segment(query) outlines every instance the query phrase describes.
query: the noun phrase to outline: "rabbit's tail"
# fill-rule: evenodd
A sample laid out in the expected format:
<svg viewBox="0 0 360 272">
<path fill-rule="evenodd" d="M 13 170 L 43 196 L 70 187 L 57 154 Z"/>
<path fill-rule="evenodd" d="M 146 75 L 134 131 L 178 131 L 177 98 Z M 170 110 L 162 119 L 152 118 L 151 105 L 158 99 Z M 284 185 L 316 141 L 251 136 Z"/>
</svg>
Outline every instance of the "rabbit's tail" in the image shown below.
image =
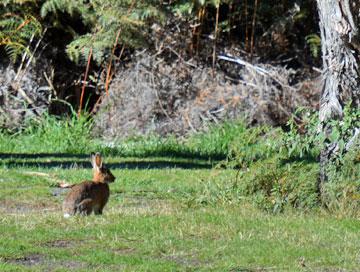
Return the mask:
<svg viewBox="0 0 360 272">
<path fill-rule="evenodd" d="M 70 202 L 65 200 L 63 204 L 63 216 L 64 218 L 68 218 L 75 214 L 76 210 L 76 208 L 75 208 L 73 203 Z"/>
<path fill-rule="evenodd" d="M 63 217 L 66 218 L 70 218 L 72 216 L 68 213 L 64 213 Z"/>
</svg>

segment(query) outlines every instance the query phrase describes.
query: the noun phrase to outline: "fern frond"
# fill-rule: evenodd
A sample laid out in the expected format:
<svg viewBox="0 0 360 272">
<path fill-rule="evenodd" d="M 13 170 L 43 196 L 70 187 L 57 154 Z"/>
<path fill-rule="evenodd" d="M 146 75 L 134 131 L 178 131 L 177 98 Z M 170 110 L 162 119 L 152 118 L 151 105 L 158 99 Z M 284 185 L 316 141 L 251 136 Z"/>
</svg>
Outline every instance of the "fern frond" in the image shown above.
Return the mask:
<svg viewBox="0 0 360 272">
<path fill-rule="evenodd" d="M 0 46 L 4 47 L 7 54 L 12 61 L 16 61 L 19 56 L 26 52 L 29 57 L 31 55 L 28 48 L 28 44 L 31 39 L 35 37 L 40 36 L 43 30 L 42 25 L 35 16 L 27 12 L 27 9 L 23 9 L 18 6 L 14 6 L 12 12 L 6 12 L 8 11 L 6 7 L 0 11 Z M 11 1 L 2 2 L 0 5 L 11 4 L 11 3 L 19 5 L 27 3 L 34 3 L 37 1 L 27 1 L 23 0 L 19 1 Z"/>
<path fill-rule="evenodd" d="M 40 13 L 41 17 L 45 17 L 49 14 L 57 14 L 60 12 L 69 14 L 71 17 L 76 15 L 81 16 L 82 19 L 87 25 L 95 20 L 94 13 L 87 1 L 83 0 L 48 0 L 42 5 Z"/>
<path fill-rule="evenodd" d="M 161 16 L 161 12 L 153 5 L 152 1 L 116 0 L 91 0 L 87 1 L 63 0 L 47 0 L 41 8 L 41 15 L 45 16 L 51 13 L 66 12 L 71 15 L 78 14 L 82 16 L 84 24 L 91 28 L 92 32 L 78 37 L 68 45 L 66 51 L 70 59 L 76 62 L 84 63 L 88 58 L 89 48 L 92 47 L 92 57 L 96 62 L 100 63 L 108 52 L 110 52 L 114 44 L 116 34 L 121 28 L 121 34 L 118 42 L 132 47 L 136 47 L 143 43 L 142 33 L 141 29 L 145 24 L 146 20 L 150 20 L 152 18 Z"/>
<path fill-rule="evenodd" d="M 0 34 L 2 46 L 8 46 L 6 51 L 12 59 L 16 59 L 16 55 L 22 50 L 27 47 L 29 40 L 37 36 L 40 36 L 43 30 L 41 20 L 46 17 L 46 20 L 51 22 L 53 26 L 71 33 L 74 40 L 67 46 L 66 51 L 71 60 L 82 63 L 88 58 L 89 50 L 91 47 L 93 52 L 92 57 L 96 62 L 102 62 L 106 54 L 110 52 L 114 45 L 116 35 L 121 29 L 121 34 L 118 40 L 118 44 L 125 44 L 131 47 L 136 47 L 143 43 L 144 39 L 142 35 L 144 26 L 154 18 L 160 18 L 163 16 L 158 7 L 158 1 L 154 0 L 143 1 L 125 0 L 9 0 L 4 0 L 0 2 L 0 7 L 6 7 L 0 10 Z M 85 35 L 78 33 L 67 24 L 60 19 L 64 12 L 65 13 L 77 19 L 80 18 L 84 25 L 89 31 Z M 15 46 L 17 44 L 23 46 Z"/>
<path fill-rule="evenodd" d="M 311 34 L 305 37 L 306 42 L 309 46 L 311 53 L 313 57 L 317 58 L 319 54 L 321 45 L 321 38 L 316 34 Z"/>
<path fill-rule="evenodd" d="M 5 6 L 8 5 L 13 4 L 17 4 L 22 5 L 31 3 L 33 4 L 37 2 L 36 0 L 3 0 L 1 4 Z"/>
<path fill-rule="evenodd" d="M 5 46 L 5 50 L 7 54 L 12 62 L 16 62 L 16 61 L 20 55 L 21 56 L 25 51 L 31 58 L 31 53 L 29 49 L 27 47 L 20 43 L 14 42 L 8 42 Z"/>
</svg>

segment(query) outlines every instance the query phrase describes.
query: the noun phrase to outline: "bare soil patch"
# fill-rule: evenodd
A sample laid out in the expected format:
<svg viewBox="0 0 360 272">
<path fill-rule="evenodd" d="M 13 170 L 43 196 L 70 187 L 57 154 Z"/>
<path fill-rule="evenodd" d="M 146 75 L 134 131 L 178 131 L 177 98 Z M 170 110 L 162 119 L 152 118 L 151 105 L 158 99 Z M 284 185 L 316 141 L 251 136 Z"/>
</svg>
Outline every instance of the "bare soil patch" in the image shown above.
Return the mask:
<svg viewBox="0 0 360 272">
<path fill-rule="evenodd" d="M 87 267 L 88 266 L 84 263 L 77 261 L 71 260 L 73 261 L 65 260 L 61 261 L 57 261 L 53 263 L 54 264 L 49 263 L 49 269 L 53 269 L 54 270 L 58 268 L 66 268 L 70 270 L 76 271 L 78 269 L 83 269 Z"/>
<path fill-rule="evenodd" d="M 135 253 L 137 251 L 133 248 L 127 247 L 123 248 L 119 248 L 114 250 L 114 253 L 120 255 L 130 255 Z"/>
<path fill-rule="evenodd" d="M 55 241 L 50 241 L 45 244 L 47 247 L 62 248 L 70 248 L 74 246 L 75 246 L 76 242 L 71 240 L 53 240 Z"/>
<path fill-rule="evenodd" d="M 179 265 L 187 267 L 198 267 L 203 266 L 206 264 L 195 257 L 197 256 L 191 255 L 166 255 L 168 256 L 164 256 L 161 258 L 169 261 L 174 262 Z"/>
<path fill-rule="evenodd" d="M 19 202 L 11 200 L 3 200 L 1 201 L 0 202 L 0 210 L 6 213 L 25 214 L 23 213 L 51 212 L 56 211 L 59 209 L 54 203 L 50 203 L 46 204 L 41 202 L 32 203 L 26 202 Z"/>
<path fill-rule="evenodd" d="M 124 203 L 117 207 L 118 210 L 127 215 L 139 214 L 140 215 L 156 215 L 161 214 L 166 215 L 170 215 L 174 213 L 175 208 L 172 202 L 168 200 L 155 198 L 149 198 L 142 196 L 133 196 L 124 198 Z"/>
<path fill-rule="evenodd" d="M 40 254 L 32 254 L 27 256 L 13 259 L 5 259 L 5 262 L 19 265 L 30 266 L 39 265 L 43 264 L 45 260 L 45 256 Z"/>
<path fill-rule="evenodd" d="M 13 259 L 5 259 L 6 264 L 7 263 L 26 266 L 28 267 L 37 266 L 42 266 L 44 269 L 44 271 L 53 271 L 59 268 L 65 268 L 73 270 L 75 269 L 75 271 L 78 269 L 85 268 L 87 265 L 84 263 L 78 261 L 70 260 L 72 261 L 65 260 L 61 260 L 57 261 L 48 259 L 47 256 L 40 254 L 32 254 L 30 255 Z"/>
<path fill-rule="evenodd" d="M 233 268 L 228 271 L 233 272 L 255 272 L 272 271 L 277 271 L 277 269 L 273 268 L 260 268 L 262 267 L 256 268 L 249 268 L 239 267 L 235 267 L 237 268 Z"/>
<path fill-rule="evenodd" d="M 329 268 L 316 268 L 313 270 L 311 271 L 327 272 L 356 272 L 360 271 L 359 269 L 354 270 L 350 270 L 341 268 L 331 267 L 327 267 Z"/>
</svg>

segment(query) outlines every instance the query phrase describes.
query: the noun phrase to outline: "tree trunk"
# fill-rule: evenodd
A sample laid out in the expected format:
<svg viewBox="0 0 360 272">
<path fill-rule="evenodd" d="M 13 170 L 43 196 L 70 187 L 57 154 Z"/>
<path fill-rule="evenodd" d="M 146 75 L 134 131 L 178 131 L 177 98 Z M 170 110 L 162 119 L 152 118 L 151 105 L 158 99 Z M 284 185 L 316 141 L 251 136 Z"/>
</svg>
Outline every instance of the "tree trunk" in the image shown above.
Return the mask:
<svg viewBox="0 0 360 272">
<path fill-rule="evenodd" d="M 359 109 L 360 103 L 359 57 L 360 49 L 358 28 L 360 15 L 360 4 L 358 0 L 317 0 L 320 22 L 320 28 L 322 43 L 323 75 L 323 88 L 320 103 L 319 117 L 322 124 L 322 129 L 327 139 L 320 156 L 320 174 L 319 187 L 320 193 L 323 184 L 329 179 L 326 170 L 329 163 L 339 151 L 339 146 L 337 142 L 332 142 L 328 139 L 331 132 L 329 121 L 334 120 L 342 120 L 344 105 L 351 102 L 351 106 Z M 355 133 L 358 128 L 353 128 Z"/>
</svg>

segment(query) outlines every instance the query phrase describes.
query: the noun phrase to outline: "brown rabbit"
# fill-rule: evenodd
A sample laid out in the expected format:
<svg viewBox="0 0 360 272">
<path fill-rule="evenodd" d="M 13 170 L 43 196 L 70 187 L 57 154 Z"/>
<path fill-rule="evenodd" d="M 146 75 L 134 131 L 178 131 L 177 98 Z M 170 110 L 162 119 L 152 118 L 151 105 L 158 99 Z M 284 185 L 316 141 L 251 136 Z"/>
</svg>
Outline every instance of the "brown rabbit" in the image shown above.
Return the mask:
<svg viewBox="0 0 360 272">
<path fill-rule="evenodd" d="M 91 160 L 93 168 L 93 181 L 84 181 L 81 183 L 73 186 L 68 194 L 64 200 L 63 205 L 63 210 L 65 218 L 69 217 L 78 213 L 82 215 L 89 215 L 93 210 L 95 214 L 102 214 L 102 211 L 108 200 L 110 193 L 109 187 L 108 183 L 114 182 L 115 178 L 109 169 L 103 166 L 101 155 L 97 153 L 91 156 Z"/>
</svg>

